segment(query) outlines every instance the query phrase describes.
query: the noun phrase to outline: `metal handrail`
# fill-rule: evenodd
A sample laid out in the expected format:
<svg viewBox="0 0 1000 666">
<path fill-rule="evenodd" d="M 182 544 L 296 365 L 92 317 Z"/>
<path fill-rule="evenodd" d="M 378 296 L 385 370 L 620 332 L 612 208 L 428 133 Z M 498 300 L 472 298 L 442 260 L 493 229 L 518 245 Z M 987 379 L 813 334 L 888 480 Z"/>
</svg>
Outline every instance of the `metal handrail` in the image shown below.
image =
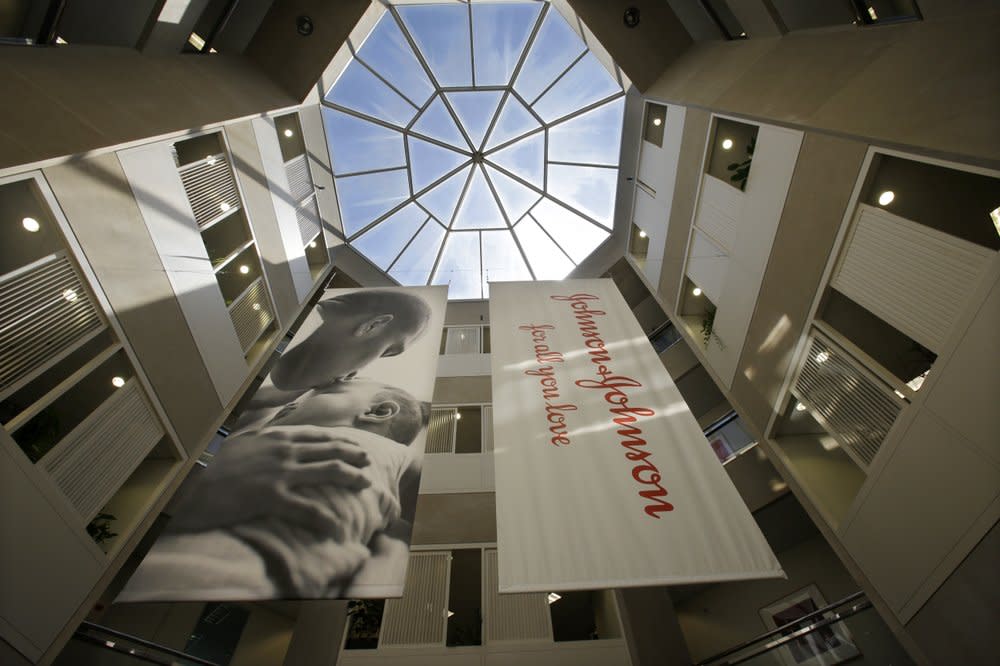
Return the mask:
<svg viewBox="0 0 1000 666">
<path fill-rule="evenodd" d="M 773 630 L 755 637 L 697 663 L 693 666 L 706 666 L 723 658 L 741 651 L 757 643 L 777 635 L 783 635 L 781 639 L 764 646 L 762 650 L 753 653 L 736 661 L 726 663 L 737 664 L 764 652 L 769 651 L 815 629 L 823 627 L 844 617 L 848 617 L 872 606 L 867 599 L 861 604 L 856 605 L 848 612 L 841 614 L 836 614 L 832 617 L 788 634 L 783 634 L 792 626 L 799 625 L 865 596 L 863 591 L 858 591 L 824 607 L 816 610 Z"/>
<path fill-rule="evenodd" d="M 164 646 L 160 644 L 101 625 L 84 620 L 73 636 L 90 641 L 96 637 L 81 631 L 85 629 L 103 633 L 113 637 L 128 641 L 137 645 L 144 647 L 203 666 L 220 666 L 216 662 L 212 662 L 190 654 Z M 150 661 L 149 657 L 132 654 L 134 656 Z M 115 648 L 104 643 L 105 647 L 109 649 Z"/>
</svg>

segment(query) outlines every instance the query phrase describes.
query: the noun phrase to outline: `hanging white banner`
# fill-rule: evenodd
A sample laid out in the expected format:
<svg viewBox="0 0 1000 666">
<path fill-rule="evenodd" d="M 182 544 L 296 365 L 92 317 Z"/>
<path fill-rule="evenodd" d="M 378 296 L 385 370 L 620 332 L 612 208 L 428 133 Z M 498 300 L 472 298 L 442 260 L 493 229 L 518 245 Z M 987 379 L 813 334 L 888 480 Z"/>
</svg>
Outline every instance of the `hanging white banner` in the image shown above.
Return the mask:
<svg viewBox="0 0 1000 666">
<path fill-rule="evenodd" d="M 596 279 L 552 282 L 491 283 L 490 302 L 497 522 L 500 592 L 554 591 L 707 582 L 784 576 L 779 563 L 613 281 Z"/>
</svg>

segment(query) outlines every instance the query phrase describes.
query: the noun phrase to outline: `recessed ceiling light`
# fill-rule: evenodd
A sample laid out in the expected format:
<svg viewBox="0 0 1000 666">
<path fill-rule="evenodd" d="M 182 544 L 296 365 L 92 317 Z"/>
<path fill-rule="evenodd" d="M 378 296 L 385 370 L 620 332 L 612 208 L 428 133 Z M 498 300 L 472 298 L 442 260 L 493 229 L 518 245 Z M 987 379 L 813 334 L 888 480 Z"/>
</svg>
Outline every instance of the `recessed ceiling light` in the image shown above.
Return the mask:
<svg viewBox="0 0 1000 666">
<path fill-rule="evenodd" d="M 120 376 L 114 376 L 111 381 L 114 387 L 119 388 L 123 387 L 126 384 L 125 379 Z"/>
<path fill-rule="evenodd" d="M 646 238 L 647 236 L 646 232 L 642 230 L 640 230 L 638 236 L 641 238 Z"/>
<path fill-rule="evenodd" d="M 40 226 L 39 222 L 35 219 L 31 217 L 25 217 L 22 221 L 23 228 L 30 232 L 36 232 L 40 230 Z"/>
<path fill-rule="evenodd" d="M 456 420 L 460 420 L 461 418 L 461 413 L 456 411 L 455 416 Z"/>
<path fill-rule="evenodd" d="M 260 311 L 261 307 L 262 306 L 258 303 L 254 303 L 251 308 L 255 311 Z"/>
<path fill-rule="evenodd" d="M 231 208 L 230 204 L 226 202 L 222 202 L 219 207 L 222 212 L 226 212 L 230 210 Z"/>
<path fill-rule="evenodd" d="M 729 150 L 731 149 L 733 145 L 733 141 L 731 139 L 727 138 L 725 139 L 724 139 L 721 145 L 724 150 Z"/>
<path fill-rule="evenodd" d="M 311 241 L 308 247 L 313 249 L 317 247 L 317 245 L 316 241 Z"/>
<path fill-rule="evenodd" d="M 285 137 L 292 137 L 294 133 L 291 129 L 285 129 L 283 133 Z"/>
<path fill-rule="evenodd" d="M 795 405 L 795 410 L 799 412 L 805 411 L 807 409 L 805 405 L 803 403 L 799 402 Z"/>
<path fill-rule="evenodd" d="M 547 595 L 548 604 L 552 604 L 561 599 L 561 595 L 553 592 Z"/>
<path fill-rule="evenodd" d="M 815 361 L 821 364 L 826 362 L 829 360 L 830 356 L 829 352 L 825 351 L 820 351 L 815 357 Z"/>
<path fill-rule="evenodd" d="M 78 296 L 77 292 L 73 289 L 70 288 L 63 291 L 62 295 L 64 299 L 72 303 L 78 301 Z"/>
<path fill-rule="evenodd" d="M 653 121 L 654 126 L 660 126 L 662 123 L 662 119 L 658 118 L 654 118 Z"/>
<path fill-rule="evenodd" d="M 867 9 L 868 13 L 870 17 L 873 21 L 877 21 L 878 20 L 878 16 L 876 11 L 874 7 L 870 5 Z"/>
<path fill-rule="evenodd" d="M 887 206 L 894 201 L 895 196 L 894 192 L 890 190 L 885 191 L 881 192 L 878 198 L 878 203 L 883 206 Z"/>
<path fill-rule="evenodd" d="M 697 297 L 702 295 L 703 292 L 701 288 L 697 287 L 696 287 L 692 290 L 692 294 Z"/>
<path fill-rule="evenodd" d="M 239 265 L 239 272 L 244 275 L 249 273 L 250 269 L 249 266 L 245 265 L 241 265 L 240 267 Z"/>
</svg>

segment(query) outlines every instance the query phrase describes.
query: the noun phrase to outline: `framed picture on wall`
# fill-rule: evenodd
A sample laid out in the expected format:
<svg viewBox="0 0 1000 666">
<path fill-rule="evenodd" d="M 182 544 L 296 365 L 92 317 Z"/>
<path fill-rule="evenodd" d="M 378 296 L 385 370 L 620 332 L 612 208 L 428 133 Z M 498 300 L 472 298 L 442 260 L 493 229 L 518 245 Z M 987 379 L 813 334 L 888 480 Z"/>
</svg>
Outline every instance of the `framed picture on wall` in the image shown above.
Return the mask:
<svg viewBox="0 0 1000 666">
<path fill-rule="evenodd" d="M 720 462 L 725 463 L 734 456 L 734 452 L 728 439 L 720 432 L 716 432 L 709 437 L 709 441 L 710 445 Z"/>
<path fill-rule="evenodd" d="M 858 650 L 848 629 L 843 622 L 838 622 L 806 634 L 780 647 L 776 652 L 783 663 L 789 666 L 830 666 L 843 663 L 860 655 Z M 827 602 L 815 585 L 810 585 L 763 608 L 759 611 L 765 625 L 770 629 L 777 629 L 794 622 L 800 618 L 826 606 Z M 799 627 L 792 626 L 785 634 L 790 634 Z"/>
</svg>

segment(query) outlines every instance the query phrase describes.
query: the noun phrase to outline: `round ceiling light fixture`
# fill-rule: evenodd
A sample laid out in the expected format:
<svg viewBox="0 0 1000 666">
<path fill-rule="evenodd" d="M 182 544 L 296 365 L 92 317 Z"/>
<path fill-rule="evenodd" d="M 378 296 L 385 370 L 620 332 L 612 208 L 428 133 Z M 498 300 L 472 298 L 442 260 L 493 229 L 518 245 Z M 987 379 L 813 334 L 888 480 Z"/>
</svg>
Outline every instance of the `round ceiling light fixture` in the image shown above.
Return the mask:
<svg viewBox="0 0 1000 666">
<path fill-rule="evenodd" d="M 296 20 L 296 28 L 298 33 L 302 36 L 308 36 L 312 34 L 314 29 L 314 24 L 311 18 L 307 15 L 299 15 Z"/>
<path fill-rule="evenodd" d="M 294 132 L 290 129 L 285 129 L 283 133 L 285 137 L 290 138 L 294 135 Z"/>
<path fill-rule="evenodd" d="M 22 221 L 22 225 L 24 229 L 30 232 L 36 232 L 40 230 L 40 226 L 39 222 L 35 219 L 31 217 L 25 217 Z"/>
<path fill-rule="evenodd" d="M 640 21 L 640 10 L 636 7 L 628 7 L 623 14 L 623 20 L 626 27 L 631 28 L 637 27 Z"/>
<path fill-rule="evenodd" d="M 727 138 L 725 139 L 724 139 L 721 145 L 724 150 L 729 150 L 731 149 L 733 145 L 733 141 L 731 139 Z"/>
<path fill-rule="evenodd" d="M 881 193 L 878 198 L 878 203 L 883 206 L 886 206 L 893 202 L 895 196 L 894 192 L 890 190 L 886 190 Z"/>
<path fill-rule="evenodd" d="M 658 118 L 654 118 L 653 121 L 654 126 L 660 126 L 662 123 L 662 119 Z"/>
</svg>

